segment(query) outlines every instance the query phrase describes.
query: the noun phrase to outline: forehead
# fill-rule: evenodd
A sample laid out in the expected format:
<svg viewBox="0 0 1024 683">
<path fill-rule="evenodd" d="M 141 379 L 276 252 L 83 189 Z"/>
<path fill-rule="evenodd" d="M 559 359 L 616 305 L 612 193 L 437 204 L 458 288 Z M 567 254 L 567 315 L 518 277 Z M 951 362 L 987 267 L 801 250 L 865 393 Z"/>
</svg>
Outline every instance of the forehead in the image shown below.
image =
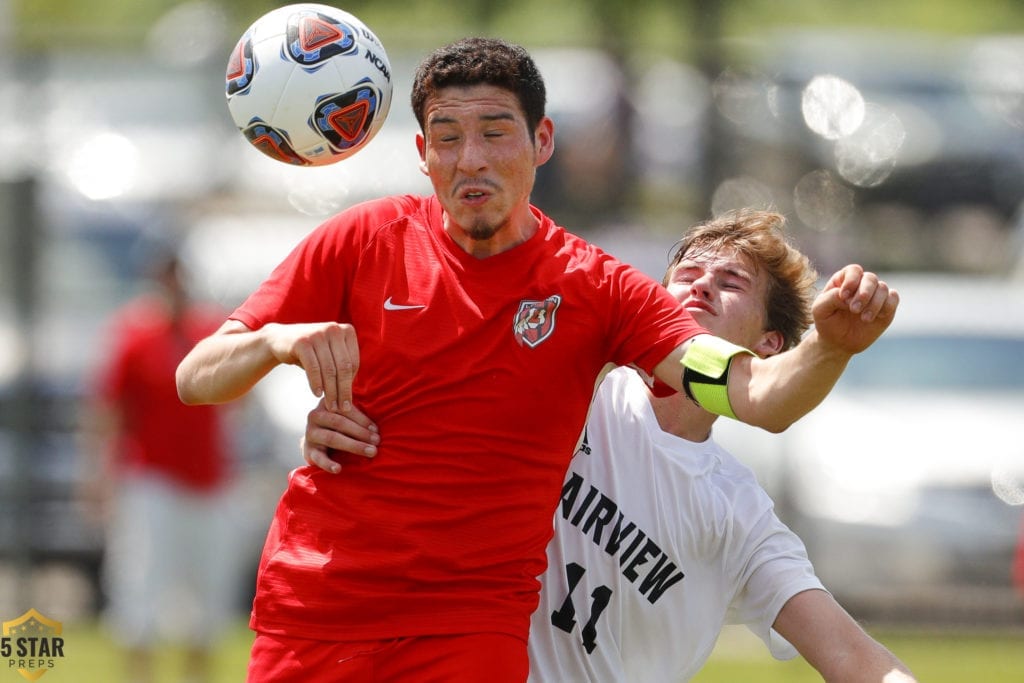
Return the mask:
<svg viewBox="0 0 1024 683">
<path fill-rule="evenodd" d="M 683 268 L 697 267 L 709 270 L 729 270 L 752 274 L 757 272 L 756 265 L 751 258 L 734 247 L 728 246 L 703 246 L 697 245 L 690 248 L 680 259 L 678 267 Z"/>
<path fill-rule="evenodd" d="M 428 125 L 439 123 L 451 123 L 480 118 L 505 119 L 525 121 L 525 116 L 514 93 L 504 88 L 487 84 L 479 84 L 468 86 L 449 86 L 442 88 L 427 98 L 424 108 L 425 118 Z"/>
</svg>

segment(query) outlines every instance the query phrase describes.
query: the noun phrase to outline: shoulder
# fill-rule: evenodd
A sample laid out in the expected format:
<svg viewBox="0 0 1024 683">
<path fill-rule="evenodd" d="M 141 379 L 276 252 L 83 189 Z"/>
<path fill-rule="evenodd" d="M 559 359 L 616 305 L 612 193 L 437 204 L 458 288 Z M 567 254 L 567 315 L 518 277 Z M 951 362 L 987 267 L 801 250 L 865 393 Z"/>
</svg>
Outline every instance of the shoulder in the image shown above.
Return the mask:
<svg viewBox="0 0 1024 683">
<path fill-rule="evenodd" d="M 321 224 L 302 241 L 306 250 L 323 251 L 327 253 L 369 243 L 383 234 L 389 234 L 399 226 L 416 225 L 424 226 L 428 224 L 432 204 L 430 197 L 413 195 L 393 195 L 359 203 L 345 209 L 329 218 Z"/>
<path fill-rule="evenodd" d="M 725 499 L 729 500 L 732 508 L 744 510 L 756 517 L 773 509 L 773 501 L 761 485 L 752 469 L 745 465 L 735 456 L 713 441 L 714 436 L 712 433 L 712 440 L 708 445 L 712 448 L 715 461 L 713 472 L 714 487 Z"/>
<path fill-rule="evenodd" d="M 410 216 L 427 216 L 431 203 L 431 197 L 414 195 L 394 195 L 357 203 L 334 215 L 322 224 L 321 230 L 336 231 L 345 227 L 378 227 Z"/>
</svg>

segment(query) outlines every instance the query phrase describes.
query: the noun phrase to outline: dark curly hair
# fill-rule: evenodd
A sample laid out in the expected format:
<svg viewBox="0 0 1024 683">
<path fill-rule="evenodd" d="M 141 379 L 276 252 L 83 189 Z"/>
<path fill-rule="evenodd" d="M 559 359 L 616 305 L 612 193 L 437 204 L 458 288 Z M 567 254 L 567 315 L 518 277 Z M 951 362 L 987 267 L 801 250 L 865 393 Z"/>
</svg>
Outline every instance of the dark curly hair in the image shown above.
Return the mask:
<svg viewBox="0 0 1024 683">
<path fill-rule="evenodd" d="M 436 50 L 422 61 L 415 73 L 411 97 L 412 108 L 421 129 L 425 131 L 425 107 L 427 100 L 441 89 L 452 86 L 492 85 L 512 92 L 518 99 L 531 135 L 545 115 L 546 91 L 543 79 L 533 59 L 523 47 L 497 39 L 475 37 L 463 39 Z"/>
</svg>

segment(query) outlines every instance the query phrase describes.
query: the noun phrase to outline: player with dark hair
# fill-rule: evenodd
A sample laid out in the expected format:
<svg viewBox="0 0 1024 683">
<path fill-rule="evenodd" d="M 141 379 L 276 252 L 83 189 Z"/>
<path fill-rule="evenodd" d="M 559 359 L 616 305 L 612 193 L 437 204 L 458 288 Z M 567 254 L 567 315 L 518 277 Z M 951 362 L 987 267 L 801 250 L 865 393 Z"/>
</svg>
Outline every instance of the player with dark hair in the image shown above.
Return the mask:
<svg viewBox="0 0 1024 683">
<path fill-rule="evenodd" d="M 249 670 L 250 681 L 299 681 L 316 672 L 335 681 L 359 680 L 371 668 L 377 680 L 524 681 L 528 670 L 526 640 L 551 531 L 551 511 L 580 435 L 599 375 L 606 364 L 635 364 L 677 390 L 687 389 L 706 407 L 771 430 L 782 430 L 823 400 L 853 354 L 865 349 L 891 322 L 899 297 L 873 275 L 853 266 L 843 271 L 820 309 L 827 334 L 811 335 L 783 358 L 762 360 L 705 332 L 659 284 L 561 228 L 529 202 L 537 169 L 554 151 L 554 124 L 544 113 L 544 84 L 527 51 L 499 40 L 467 38 L 433 52 L 416 70 L 412 102 L 422 130 L 416 137 L 421 169 L 431 179 L 434 195 L 386 197 L 349 208 L 314 230 L 215 334 L 199 343 L 177 369 L 179 394 L 187 404 L 234 400 L 281 363 L 300 365 L 326 407 L 345 416 L 356 406 L 377 420 L 388 441 L 377 458 L 343 457 L 347 477 L 307 467 L 293 472 L 266 540 L 251 623 L 257 633 Z"/>
</svg>

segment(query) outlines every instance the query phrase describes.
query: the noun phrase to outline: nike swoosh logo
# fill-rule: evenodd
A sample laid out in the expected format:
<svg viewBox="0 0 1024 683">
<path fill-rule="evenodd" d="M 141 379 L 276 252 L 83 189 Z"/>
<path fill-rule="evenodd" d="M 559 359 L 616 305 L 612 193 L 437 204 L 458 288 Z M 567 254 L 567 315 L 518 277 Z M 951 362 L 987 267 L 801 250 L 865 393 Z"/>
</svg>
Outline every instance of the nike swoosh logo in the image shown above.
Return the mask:
<svg viewBox="0 0 1024 683">
<path fill-rule="evenodd" d="M 419 309 L 427 307 L 423 304 L 417 305 L 411 305 L 397 304 L 393 303 L 392 298 L 388 296 L 383 305 L 385 310 L 402 310 Z"/>
</svg>

